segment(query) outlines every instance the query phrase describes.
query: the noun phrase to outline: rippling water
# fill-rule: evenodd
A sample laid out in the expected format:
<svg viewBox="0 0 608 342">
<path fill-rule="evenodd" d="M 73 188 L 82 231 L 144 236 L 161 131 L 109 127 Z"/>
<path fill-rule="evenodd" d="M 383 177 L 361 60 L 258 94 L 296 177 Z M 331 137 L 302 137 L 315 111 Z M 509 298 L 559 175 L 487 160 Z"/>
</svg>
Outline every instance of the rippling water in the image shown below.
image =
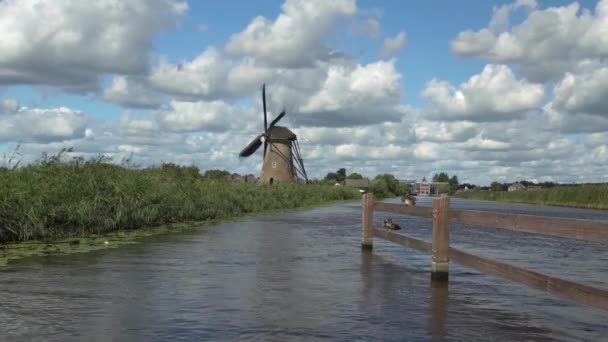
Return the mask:
<svg viewBox="0 0 608 342">
<path fill-rule="evenodd" d="M 254 217 L 199 229 L 193 232 L 146 238 L 141 244 L 85 254 L 34 258 L 20 261 L 0 269 L 0 340 L 13 341 L 169 341 L 214 340 L 298 341 L 323 340 L 351 341 L 360 340 L 412 341 L 435 340 L 482 341 L 600 341 L 608 336 L 608 313 L 560 299 L 515 283 L 452 264 L 449 287 L 433 287 L 430 282 L 430 257 L 377 238 L 373 254 L 360 251 L 360 204 L 348 204 L 312 210 Z M 472 252 L 604 288 L 608 287 L 608 248 L 604 245 L 497 230 L 479 230 L 455 224 L 452 235 L 453 245 Z M 452 199 L 452 207 L 607 220 L 608 212 Z M 394 220 L 405 226 L 405 233 L 430 239 L 430 219 L 393 215 Z M 431 199 L 419 198 L 418 205 L 430 205 Z M 386 213 L 376 213 L 375 221 L 380 221 Z"/>
</svg>

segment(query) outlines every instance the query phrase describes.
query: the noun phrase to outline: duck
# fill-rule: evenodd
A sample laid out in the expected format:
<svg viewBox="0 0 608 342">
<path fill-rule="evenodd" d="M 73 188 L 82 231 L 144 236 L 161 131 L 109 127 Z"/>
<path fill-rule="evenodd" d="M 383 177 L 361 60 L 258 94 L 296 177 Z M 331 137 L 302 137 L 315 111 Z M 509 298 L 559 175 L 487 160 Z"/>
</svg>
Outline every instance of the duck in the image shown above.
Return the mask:
<svg viewBox="0 0 608 342">
<path fill-rule="evenodd" d="M 416 201 L 416 197 L 410 194 L 403 194 L 405 195 L 401 196 L 401 200 L 404 204 L 405 206 L 412 205 L 412 206 L 415 205 Z"/>
<path fill-rule="evenodd" d="M 390 218 L 383 220 L 384 226 L 384 228 L 392 230 L 400 230 L 401 228 L 398 223 L 393 223 L 391 218 Z"/>
</svg>

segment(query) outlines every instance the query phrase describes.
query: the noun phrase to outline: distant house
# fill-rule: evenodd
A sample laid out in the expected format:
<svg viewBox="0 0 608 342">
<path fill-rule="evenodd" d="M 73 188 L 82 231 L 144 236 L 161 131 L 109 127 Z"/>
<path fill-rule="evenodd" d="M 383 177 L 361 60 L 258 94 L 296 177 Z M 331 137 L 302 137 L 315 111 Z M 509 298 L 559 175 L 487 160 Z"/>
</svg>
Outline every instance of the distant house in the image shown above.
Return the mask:
<svg viewBox="0 0 608 342">
<path fill-rule="evenodd" d="M 345 179 L 345 184 L 343 185 L 350 187 L 354 187 L 364 191 L 367 191 L 369 188 L 369 179 L 365 178 L 363 179 Z"/>
<path fill-rule="evenodd" d="M 239 175 L 238 173 L 234 173 L 225 176 L 225 179 L 230 180 L 246 183 L 254 183 L 258 180 L 257 179 L 253 174 L 243 175 Z"/>
<path fill-rule="evenodd" d="M 510 192 L 518 191 L 526 189 L 526 187 L 522 184 L 518 182 L 510 185 L 507 190 Z"/>
<path fill-rule="evenodd" d="M 446 191 L 448 184 L 447 182 L 423 182 L 415 184 L 415 193 L 419 195 L 428 196 L 435 195 L 439 195 L 439 193 Z"/>
</svg>

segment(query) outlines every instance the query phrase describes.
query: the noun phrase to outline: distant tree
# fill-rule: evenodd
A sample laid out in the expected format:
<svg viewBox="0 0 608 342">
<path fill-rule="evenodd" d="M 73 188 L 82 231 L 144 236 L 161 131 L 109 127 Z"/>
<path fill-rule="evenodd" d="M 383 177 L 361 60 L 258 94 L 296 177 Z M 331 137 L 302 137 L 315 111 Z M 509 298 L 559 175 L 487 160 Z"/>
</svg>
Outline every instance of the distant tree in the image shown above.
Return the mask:
<svg viewBox="0 0 608 342">
<path fill-rule="evenodd" d="M 327 182 L 339 183 L 343 183 L 346 178 L 346 172 L 345 168 L 340 168 L 335 172 L 331 172 L 326 175 L 324 179 Z"/>
<path fill-rule="evenodd" d="M 352 173 L 345 178 L 349 179 L 363 179 L 363 176 L 357 173 Z"/>
<path fill-rule="evenodd" d="M 491 191 L 495 191 L 498 192 L 502 191 L 502 184 L 498 182 L 494 181 L 495 182 L 492 182 L 490 187 Z"/>
<path fill-rule="evenodd" d="M 231 173 L 225 170 L 213 169 L 211 170 L 206 170 L 203 176 L 204 178 L 217 180 L 218 179 L 225 179 L 225 176 L 230 175 Z"/>
<path fill-rule="evenodd" d="M 423 177 L 422 182 L 424 182 L 422 183 L 427 182 L 426 177 Z"/>
<path fill-rule="evenodd" d="M 343 182 L 346 178 L 346 172 L 345 168 L 339 168 L 336 173 L 338 178 L 339 183 L 340 182 Z"/>
<path fill-rule="evenodd" d="M 456 192 L 458 188 L 459 183 L 458 181 L 458 177 L 455 175 L 454 175 L 448 180 L 449 186 L 449 190 L 450 194 L 452 194 Z"/>
<path fill-rule="evenodd" d="M 450 179 L 448 174 L 444 172 L 440 172 L 439 174 L 435 174 L 433 177 L 433 182 L 449 182 Z"/>
<path fill-rule="evenodd" d="M 409 192 L 411 187 L 409 184 L 402 184 L 391 174 L 378 174 L 371 183 L 371 191 L 379 197 L 399 196 Z"/>
<path fill-rule="evenodd" d="M 333 172 L 328 172 L 324 179 L 326 181 L 338 182 L 338 177 L 337 173 Z"/>
<path fill-rule="evenodd" d="M 551 188 L 556 186 L 556 183 L 554 182 L 549 181 L 541 183 L 541 187 L 544 188 Z"/>
</svg>

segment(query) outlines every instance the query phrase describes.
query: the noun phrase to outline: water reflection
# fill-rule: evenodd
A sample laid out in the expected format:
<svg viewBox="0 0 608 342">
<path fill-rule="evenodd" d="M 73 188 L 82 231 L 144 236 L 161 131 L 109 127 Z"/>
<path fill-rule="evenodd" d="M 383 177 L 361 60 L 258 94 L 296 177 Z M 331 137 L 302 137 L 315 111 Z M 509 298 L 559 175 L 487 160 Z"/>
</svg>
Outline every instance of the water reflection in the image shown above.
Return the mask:
<svg viewBox="0 0 608 342">
<path fill-rule="evenodd" d="M 256 340 L 272 341 L 323 340 L 343 341 L 362 340 L 519 340 L 600 340 L 605 334 L 606 313 L 570 304 L 516 284 L 451 265 L 450 286 L 429 283 L 430 260 L 428 256 L 388 242 L 377 240 L 373 251 L 360 251 L 360 205 L 354 204 L 285 214 L 255 217 L 187 233 L 149 238 L 139 245 L 87 254 L 36 258 L 16 263 L 0 271 L 0 332 L 0 341 L 87 341 Z M 428 233 L 428 227 L 418 229 L 415 222 L 407 225 L 408 233 Z M 468 237 L 473 245 L 482 238 L 471 233 Z"/>
<path fill-rule="evenodd" d="M 447 282 L 437 282 L 431 281 L 430 290 L 431 288 L 430 315 L 430 321 L 428 325 L 430 328 L 430 335 L 433 340 L 447 336 L 446 321 L 449 293 L 449 286 Z"/>
</svg>

